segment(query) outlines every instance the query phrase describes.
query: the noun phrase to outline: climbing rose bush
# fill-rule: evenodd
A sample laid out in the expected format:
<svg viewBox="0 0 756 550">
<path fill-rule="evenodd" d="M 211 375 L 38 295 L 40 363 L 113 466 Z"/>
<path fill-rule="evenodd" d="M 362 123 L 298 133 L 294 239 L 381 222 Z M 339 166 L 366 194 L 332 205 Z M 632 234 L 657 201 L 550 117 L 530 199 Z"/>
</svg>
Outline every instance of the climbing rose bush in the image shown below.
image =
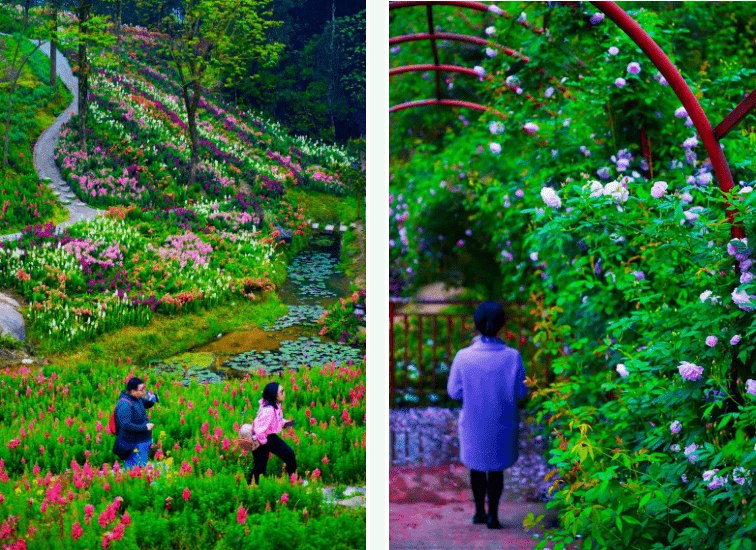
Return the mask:
<svg viewBox="0 0 756 550">
<path fill-rule="evenodd" d="M 558 508 L 562 525 L 548 545 L 572 543 L 580 533 L 587 548 L 752 548 L 756 526 L 756 380 L 751 370 L 756 348 L 756 318 L 753 313 L 756 288 L 750 276 L 752 253 L 747 240 L 731 239 L 729 224 L 721 221 L 726 202 L 718 189 L 685 184 L 665 187 L 665 193 L 653 197 L 655 186 L 625 182 L 599 194 L 581 177 L 559 189 L 563 208 L 533 211 L 539 222 L 528 243 L 544 266 L 544 302 L 549 305 L 537 338 L 546 353 L 552 354 L 558 381 L 549 387 L 534 381 L 534 410 L 539 421 L 548 421 L 554 430 L 550 457 L 553 501 L 549 506 Z M 748 235 L 754 235 L 754 195 L 740 187 L 727 195 Z M 684 195 L 693 194 L 700 205 L 693 218 Z"/>
</svg>

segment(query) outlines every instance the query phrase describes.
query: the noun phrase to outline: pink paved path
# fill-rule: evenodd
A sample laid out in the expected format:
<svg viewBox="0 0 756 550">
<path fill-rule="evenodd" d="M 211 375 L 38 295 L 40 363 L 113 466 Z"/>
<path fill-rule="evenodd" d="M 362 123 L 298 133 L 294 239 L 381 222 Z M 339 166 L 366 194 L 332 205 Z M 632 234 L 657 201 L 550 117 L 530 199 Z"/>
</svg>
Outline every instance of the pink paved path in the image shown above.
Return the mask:
<svg viewBox="0 0 756 550">
<path fill-rule="evenodd" d="M 469 483 L 469 470 L 462 466 L 452 466 L 391 468 L 389 481 L 390 519 L 389 546 L 391 550 L 414 550 L 466 548 L 497 549 L 535 549 L 534 531 L 526 532 L 521 523 L 528 513 L 537 515 L 546 513 L 545 504 L 533 502 L 500 502 L 499 518 L 505 528 L 501 530 L 490 530 L 484 525 L 473 525 L 471 521 L 474 509 Z"/>
</svg>

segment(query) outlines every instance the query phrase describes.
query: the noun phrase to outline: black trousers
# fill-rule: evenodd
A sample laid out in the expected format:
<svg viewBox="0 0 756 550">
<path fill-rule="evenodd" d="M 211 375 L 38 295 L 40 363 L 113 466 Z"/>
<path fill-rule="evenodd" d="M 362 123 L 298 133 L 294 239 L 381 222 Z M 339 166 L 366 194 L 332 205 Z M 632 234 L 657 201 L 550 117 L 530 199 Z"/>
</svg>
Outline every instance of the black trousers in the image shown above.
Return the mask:
<svg viewBox="0 0 756 550">
<path fill-rule="evenodd" d="M 277 434 L 268 435 L 266 444 L 259 446 L 257 450 L 253 451 L 254 465 L 253 469 L 247 474 L 247 484 L 251 482 L 252 476 L 254 476 L 256 485 L 259 482 L 259 476 L 266 474 L 269 453 L 272 453 L 282 459 L 286 465 L 286 471 L 290 475 L 296 472 L 296 459 L 294 451 Z"/>
<path fill-rule="evenodd" d="M 499 502 L 503 489 L 503 471 L 494 471 L 485 472 L 471 469 L 471 482 L 472 490 L 476 507 L 476 514 L 485 515 L 485 497 L 488 496 L 489 511 L 489 515 L 498 520 L 498 508 Z"/>
</svg>

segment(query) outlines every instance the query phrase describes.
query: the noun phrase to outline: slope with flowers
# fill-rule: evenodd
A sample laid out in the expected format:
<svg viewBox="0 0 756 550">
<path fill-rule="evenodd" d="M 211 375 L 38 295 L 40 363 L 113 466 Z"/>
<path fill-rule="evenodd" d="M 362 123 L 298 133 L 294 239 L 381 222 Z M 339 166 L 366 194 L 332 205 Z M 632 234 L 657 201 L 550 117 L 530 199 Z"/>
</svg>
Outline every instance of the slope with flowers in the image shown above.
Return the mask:
<svg viewBox="0 0 756 550">
<path fill-rule="evenodd" d="M 19 241 L 0 245 L 0 284 L 18 289 L 27 301 L 33 336 L 56 349 L 69 346 L 123 326 L 148 324 L 154 313 L 169 314 L 182 310 L 212 307 L 234 297 L 254 300 L 279 286 L 286 275 L 285 264 L 306 242 L 307 225 L 302 210 L 286 198 L 288 188 L 317 196 L 325 193 L 342 197 L 350 192 L 339 174 L 349 174 L 350 159 L 342 149 L 286 135 L 279 126 L 246 113 L 229 110 L 209 100 L 201 102 L 200 129 L 202 151 L 196 186 L 188 187 L 189 149 L 185 133 L 185 117 L 169 69 L 156 53 L 159 35 L 130 27 L 120 70 L 106 64 L 93 72 L 88 117 L 88 152 L 79 150 L 76 115 L 63 127 L 55 156 L 62 173 L 82 201 L 94 206 L 109 207 L 103 218 L 55 234 L 51 225 L 25 228 Z M 278 237 L 281 230 L 292 232 L 292 244 L 283 248 Z"/>
<path fill-rule="evenodd" d="M 248 113 L 225 107 L 204 96 L 199 103 L 200 160 L 197 181 L 193 189 L 187 186 L 190 151 L 186 128 L 186 114 L 175 72 L 161 56 L 163 36 L 135 28 L 126 28 L 126 42 L 121 66 L 104 65 L 97 68 L 91 78 L 90 107 L 87 120 L 91 131 L 91 151 L 87 156 L 78 150 L 77 125 L 73 119 L 64 131 L 57 155 L 62 171 L 80 198 L 90 203 L 103 205 L 126 204 L 160 207 L 183 203 L 200 195 L 211 197 L 228 197 L 243 186 L 254 193 L 277 199 L 282 197 L 288 187 L 301 187 L 343 196 L 347 191 L 340 175 L 351 163 L 343 149 L 289 136 L 277 125 Z M 75 55 L 74 50 L 68 50 L 69 57 Z"/>
<path fill-rule="evenodd" d="M 261 390 L 272 378 L 261 371 L 217 384 L 183 386 L 177 378 L 130 366 L 131 360 L 112 363 L 96 362 L 0 370 L 0 432 L 5 443 L 0 448 L 0 539 L 4 548 L 197 548 L 271 548 L 279 546 L 346 549 L 365 547 L 365 508 L 345 509 L 323 500 L 324 485 L 365 484 L 365 363 L 315 365 L 283 373 L 276 379 L 287 388 L 286 414 L 300 426 L 280 434 L 297 453 L 298 476 L 280 476 L 283 464 L 273 457 L 259 486 L 248 487 L 243 479 L 252 459 L 231 448 L 241 422 L 256 413 Z M 286 263 L 306 245 L 308 228 L 302 210 L 285 196 L 293 186 L 315 196 L 347 194 L 340 173 L 350 162 L 342 150 L 287 136 L 277 125 L 207 102 L 201 117 L 203 159 L 196 187 L 187 188 L 188 156 L 181 111 L 168 72 L 158 72 L 159 60 L 137 69 L 125 62 L 120 73 L 103 66 L 93 78 L 87 154 L 78 149 L 75 119 L 63 129 L 56 155 L 61 171 L 83 202 L 106 209 L 97 219 L 59 231 L 51 224 L 26 227 L 18 240 L 0 243 L 0 286 L 15 287 L 26 301 L 32 339 L 46 351 L 67 350 L 71 354 L 107 331 L 126 339 L 118 329 L 184 313 L 257 300 L 278 288 L 286 276 Z M 124 382 L 133 375 L 140 375 L 161 400 L 149 413 L 155 428 L 149 466 L 125 472 L 115 460 L 107 421 Z M 136 63 L 155 36 L 133 29 L 125 58 Z M 282 245 L 279 230 L 292 231 L 292 244 Z M 103 338 L 91 350 L 103 350 Z"/>
</svg>

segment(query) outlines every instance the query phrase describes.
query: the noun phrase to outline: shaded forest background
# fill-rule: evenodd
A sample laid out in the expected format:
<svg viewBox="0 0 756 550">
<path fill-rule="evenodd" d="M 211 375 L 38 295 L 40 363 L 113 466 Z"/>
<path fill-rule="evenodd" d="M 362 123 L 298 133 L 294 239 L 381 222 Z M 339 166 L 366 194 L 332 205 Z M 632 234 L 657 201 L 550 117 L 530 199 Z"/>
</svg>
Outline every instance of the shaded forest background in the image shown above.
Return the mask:
<svg viewBox="0 0 756 550">
<path fill-rule="evenodd" d="M 255 110 L 278 122 L 293 134 L 303 134 L 315 139 L 340 143 L 365 137 L 366 0 L 274 0 L 264 10 L 271 13 L 264 18 L 282 23 L 267 31 L 270 42 L 283 45 L 276 65 L 264 66 L 256 60 L 250 61 L 242 72 L 231 79 L 231 73 L 218 75 L 221 86 L 208 92 L 242 108 Z M 115 22 L 119 9 L 122 24 L 161 30 L 162 21 L 171 14 L 181 16 L 187 5 L 186 0 L 91 0 L 92 14 L 106 16 Z M 51 2 L 35 0 L 22 0 L 11 2 L 27 8 L 49 6 Z M 57 0 L 58 9 L 68 9 L 76 13 L 80 0 Z"/>
</svg>

